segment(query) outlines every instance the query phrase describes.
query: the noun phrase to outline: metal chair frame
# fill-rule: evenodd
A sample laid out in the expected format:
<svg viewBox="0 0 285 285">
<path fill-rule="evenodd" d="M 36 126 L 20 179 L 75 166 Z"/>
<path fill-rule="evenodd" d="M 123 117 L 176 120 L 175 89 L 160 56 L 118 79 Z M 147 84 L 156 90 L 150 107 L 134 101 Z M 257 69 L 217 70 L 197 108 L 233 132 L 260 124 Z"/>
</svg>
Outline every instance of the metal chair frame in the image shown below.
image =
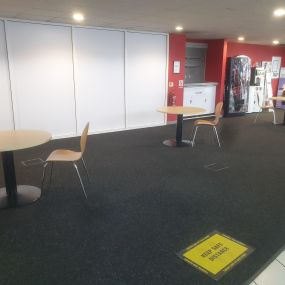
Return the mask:
<svg viewBox="0 0 285 285">
<path fill-rule="evenodd" d="M 262 111 L 268 109 L 268 111 L 273 113 L 273 124 L 277 124 L 276 120 L 276 116 L 275 112 L 274 107 L 266 107 L 268 108 L 262 107 L 260 105 L 260 108 L 259 113 L 258 111 L 256 115 L 253 123 L 255 124 L 257 120 L 258 116 L 259 118 L 260 113 L 264 112 Z"/>
<path fill-rule="evenodd" d="M 192 134 L 194 133 L 194 136 L 191 137 L 193 137 L 192 142 L 192 148 L 195 144 L 195 140 L 197 132 L 199 126 L 194 126 Z M 221 144 L 219 138 L 216 126 L 213 126 L 213 131 L 218 143 L 219 147 L 220 148 L 221 148 Z"/>
<path fill-rule="evenodd" d="M 59 158 L 57 159 L 53 159 L 54 155 L 56 158 L 57 152 L 67 151 L 69 150 L 56 150 L 51 153 L 45 162 L 43 166 L 43 170 L 41 188 L 43 189 L 46 171 L 48 165 L 50 161 L 51 165 L 50 176 L 49 182 L 49 186 L 50 186 L 52 177 L 53 167 L 54 162 L 72 162 L 80 182 L 84 196 L 87 200 L 87 195 L 78 167 L 76 163 L 77 161 L 81 160 L 84 168 L 87 175 L 88 181 L 90 184 L 90 177 L 87 169 L 86 164 L 83 158 L 83 154 L 85 150 L 86 143 L 88 134 L 89 123 L 87 123 L 85 127 L 81 136 L 80 143 L 81 152 L 79 153 L 74 152 L 70 151 L 70 155 L 76 154 L 78 156 L 77 159 L 72 160 L 72 158 L 67 159 L 67 160 Z"/>
<path fill-rule="evenodd" d="M 260 99 L 258 93 L 256 93 L 256 97 L 258 105 L 260 109 L 259 108 L 259 113 L 258 111 L 253 122 L 255 124 L 257 120 L 258 116 L 259 118 L 260 112 L 261 114 L 263 110 L 268 110 L 268 111 L 273 113 L 273 124 L 277 124 L 276 120 L 276 116 L 273 104 L 271 105 L 273 106 L 266 105 L 262 105 L 262 103 L 260 103 Z"/>
<path fill-rule="evenodd" d="M 194 125 L 192 133 L 192 146 L 193 148 L 195 144 L 195 140 L 197 133 L 199 125 L 210 126 L 214 127 L 213 128 L 214 135 L 215 135 L 220 149 L 221 147 L 221 145 L 217 130 L 216 126 L 218 123 L 220 118 L 221 112 L 223 106 L 223 102 L 219 102 L 216 106 L 215 111 L 215 118 L 213 121 L 203 120 L 198 120 L 194 121 Z"/>
</svg>

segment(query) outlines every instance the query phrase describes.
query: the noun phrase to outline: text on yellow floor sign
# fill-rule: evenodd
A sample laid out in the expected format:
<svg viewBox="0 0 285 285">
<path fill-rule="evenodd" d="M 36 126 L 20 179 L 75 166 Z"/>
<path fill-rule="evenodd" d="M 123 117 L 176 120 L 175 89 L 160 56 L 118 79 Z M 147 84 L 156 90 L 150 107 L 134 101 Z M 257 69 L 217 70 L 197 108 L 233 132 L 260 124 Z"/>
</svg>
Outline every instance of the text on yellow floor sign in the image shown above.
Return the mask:
<svg viewBox="0 0 285 285">
<path fill-rule="evenodd" d="M 243 259 L 250 254 L 253 250 L 251 247 L 228 236 L 216 231 L 206 236 L 197 242 L 191 245 L 178 254 L 182 259 L 189 263 L 216 280 L 218 280 L 234 266 Z"/>
</svg>

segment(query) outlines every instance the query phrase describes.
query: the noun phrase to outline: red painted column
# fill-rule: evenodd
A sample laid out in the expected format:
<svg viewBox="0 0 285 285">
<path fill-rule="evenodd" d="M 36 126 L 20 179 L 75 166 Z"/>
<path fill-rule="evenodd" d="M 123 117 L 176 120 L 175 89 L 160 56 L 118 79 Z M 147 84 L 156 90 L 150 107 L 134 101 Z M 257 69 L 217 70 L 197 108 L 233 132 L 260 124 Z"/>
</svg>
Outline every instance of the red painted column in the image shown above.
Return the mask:
<svg viewBox="0 0 285 285">
<path fill-rule="evenodd" d="M 175 105 L 179 106 L 183 106 L 183 95 L 184 85 L 185 63 L 186 39 L 185 35 L 175 34 L 169 34 L 169 55 L 168 78 L 168 100 L 171 93 L 174 97 Z M 180 73 L 173 73 L 173 67 L 174 61 L 180 61 Z M 167 115 L 167 121 L 176 121 L 176 115 Z M 179 86 L 179 81 L 180 83 L 182 79 L 182 84 L 183 85 Z M 169 100 L 166 101 L 169 102 Z"/>
<path fill-rule="evenodd" d="M 223 101 L 224 97 L 224 90 L 226 66 L 227 52 L 227 41 L 223 39 L 219 40 L 211 40 L 207 41 L 208 45 L 206 61 L 205 77 L 205 81 L 212 82 L 217 82 L 218 84 L 216 90 L 216 103 Z"/>
</svg>

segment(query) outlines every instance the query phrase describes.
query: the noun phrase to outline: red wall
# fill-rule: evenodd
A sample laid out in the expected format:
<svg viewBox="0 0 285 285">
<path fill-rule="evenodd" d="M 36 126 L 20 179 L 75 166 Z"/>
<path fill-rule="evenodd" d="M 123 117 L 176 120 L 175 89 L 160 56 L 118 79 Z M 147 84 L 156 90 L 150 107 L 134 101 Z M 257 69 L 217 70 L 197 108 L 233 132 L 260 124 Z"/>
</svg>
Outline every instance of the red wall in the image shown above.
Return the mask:
<svg viewBox="0 0 285 285">
<path fill-rule="evenodd" d="M 272 60 L 272 56 L 278 56 L 282 57 L 282 61 L 281 66 L 284 67 L 285 65 L 285 49 L 284 47 L 276 46 L 268 46 L 262 45 L 246 44 L 229 42 L 228 45 L 227 53 L 227 57 L 231 57 L 239 55 L 245 55 L 251 58 L 251 62 L 252 66 L 256 66 L 256 62 L 265 61 L 270 61 Z M 278 79 L 272 79 L 272 84 L 273 94 L 275 97 L 277 93 L 278 83 Z"/>
<path fill-rule="evenodd" d="M 272 56 L 281 56 L 282 58 L 282 64 L 284 67 L 285 63 L 285 49 L 284 47 L 276 46 L 269 46 L 261 45 L 247 44 L 228 42 L 228 46 L 227 57 L 230 57 L 240 55 L 245 55 L 250 57 L 251 59 L 252 65 L 255 66 L 256 62 L 261 61 L 270 61 L 272 60 Z"/>
<path fill-rule="evenodd" d="M 255 66 L 256 62 L 263 61 L 271 61 L 273 56 L 282 56 L 282 61 L 281 66 L 285 68 L 285 48 L 278 46 L 271 46 L 248 44 L 237 43 L 229 42 L 223 39 L 219 40 L 193 40 L 187 39 L 187 42 L 192 42 L 207 43 L 208 45 L 205 74 L 205 81 L 218 82 L 217 91 L 216 103 L 223 100 L 224 94 L 224 88 L 226 67 L 226 63 L 227 57 L 231 57 L 239 55 L 246 55 L 250 57 L 252 62 L 252 66 Z M 277 92 L 278 83 L 278 79 L 272 79 L 272 83 L 273 95 L 275 96 Z"/>
<path fill-rule="evenodd" d="M 207 53 L 206 62 L 205 77 L 205 81 L 212 82 L 216 82 L 218 83 L 216 91 L 216 103 L 220 102 L 218 101 L 223 101 L 224 93 L 225 74 L 226 66 L 227 43 L 226 41 L 222 39 L 223 40 L 211 40 L 207 41 L 208 46 Z"/>
<path fill-rule="evenodd" d="M 178 34 L 170 34 L 169 37 L 169 56 L 168 79 L 168 94 L 171 93 L 175 95 L 176 97 L 176 105 L 181 106 L 179 105 L 183 105 L 183 86 L 179 86 L 179 79 L 184 81 L 185 67 L 184 69 L 185 63 L 186 38 L 184 35 Z M 178 74 L 174 74 L 173 71 L 173 64 L 174 60 L 179 60 L 180 62 L 180 73 Z M 167 118 L 168 121 L 175 121 L 176 119 L 176 115 L 168 115 Z"/>
<path fill-rule="evenodd" d="M 176 105 L 182 105 L 183 101 L 183 86 L 179 86 L 179 80 L 184 80 L 184 73 L 186 42 L 206 43 L 208 44 L 205 73 L 205 80 L 211 82 L 218 82 L 217 91 L 216 102 L 223 101 L 224 95 L 224 87 L 226 72 L 226 63 L 227 57 L 231 57 L 239 55 L 246 55 L 250 57 L 252 61 L 252 66 L 255 66 L 256 62 L 263 61 L 271 61 L 273 56 L 282 56 L 282 61 L 281 66 L 285 68 L 285 48 L 278 46 L 271 46 L 226 42 L 228 41 L 223 39 L 213 40 L 196 40 L 186 39 L 185 35 L 177 34 L 169 34 L 169 57 L 168 80 L 168 95 L 171 91 L 176 97 Z M 173 64 L 174 60 L 179 60 L 181 64 L 181 69 L 179 74 L 173 74 Z M 278 79 L 272 79 L 273 96 L 277 94 Z M 172 115 L 167 116 L 168 121 L 172 121 L 176 120 L 176 116 Z"/>
</svg>

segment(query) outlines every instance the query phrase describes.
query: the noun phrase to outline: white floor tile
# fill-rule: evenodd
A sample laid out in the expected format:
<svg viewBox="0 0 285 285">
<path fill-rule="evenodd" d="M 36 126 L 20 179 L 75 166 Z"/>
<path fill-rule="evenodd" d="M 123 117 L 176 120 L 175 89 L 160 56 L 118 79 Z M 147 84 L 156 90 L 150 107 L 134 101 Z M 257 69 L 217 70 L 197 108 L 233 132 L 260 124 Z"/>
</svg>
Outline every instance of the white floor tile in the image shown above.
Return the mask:
<svg viewBox="0 0 285 285">
<path fill-rule="evenodd" d="M 281 265 L 278 261 L 274 260 L 255 280 L 253 281 L 258 285 L 285 285 L 285 267 Z"/>
<path fill-rule="evenodd" d="M 276 259 L 285 266 L 285 251 L 283 251 Z"/>
</svg>

